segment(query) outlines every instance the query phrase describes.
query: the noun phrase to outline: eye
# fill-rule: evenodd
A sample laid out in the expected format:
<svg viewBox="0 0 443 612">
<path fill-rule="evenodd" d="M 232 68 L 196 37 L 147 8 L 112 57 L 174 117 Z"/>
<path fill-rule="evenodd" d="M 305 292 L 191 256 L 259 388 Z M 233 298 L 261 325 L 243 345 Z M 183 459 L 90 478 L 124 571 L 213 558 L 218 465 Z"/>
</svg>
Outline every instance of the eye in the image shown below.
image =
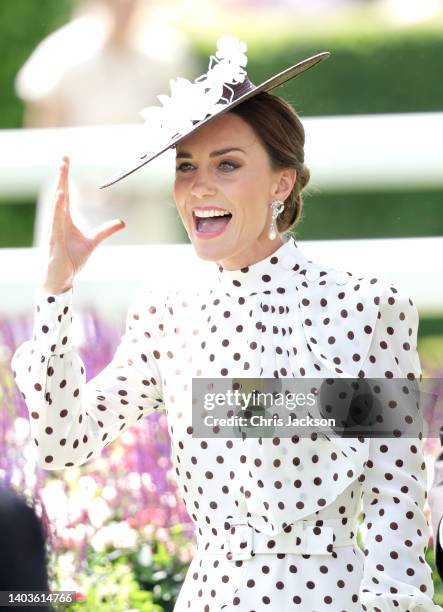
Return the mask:
<svg viewBox="0 0 443 612">
<path fill-rule="evenodd" d="M 220 162 L 218 167 L 224 171 L 231 171 L 236 169 L 240 167 L 239 163 L 229 160 L 224 160 Z M 188 172 L 195 168 L 195 166 L 189 162 L 181 162 L 176 168 L 176 172 Z"/>
<path fill-rule="evenodd" d="M 220 167 L 224 170 L 228 170 L 229 171 L 239 168 L 240 166 L 239 164 L 233 161 L 228 160 L 224 160 L 220 162 L 219 167 Z"/>
<path fill-rule="evenodd" d="M 176 167 L 176 171 L 180 171 L 185 172 L 190 169 L 188 168 L 193 168 L 193 166 L 191 163 L 187 162 L 182 162 Z"/>
</svg>

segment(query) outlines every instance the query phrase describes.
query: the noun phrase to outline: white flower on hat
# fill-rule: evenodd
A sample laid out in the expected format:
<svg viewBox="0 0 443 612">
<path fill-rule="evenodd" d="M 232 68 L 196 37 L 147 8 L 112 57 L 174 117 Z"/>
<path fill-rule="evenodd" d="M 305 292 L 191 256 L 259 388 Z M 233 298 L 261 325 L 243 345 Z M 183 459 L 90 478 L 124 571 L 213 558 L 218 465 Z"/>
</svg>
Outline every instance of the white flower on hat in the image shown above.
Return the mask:
<svg viewBox="0 0 443 612">
<path fill-rule="evenodd" d="M 217 42 L 216 56 L 211 56 L 207 73 L 199 77 L 193 82 L 180 77 L 170 81 L 171 95 L 157 95 L 162 106 L 144 108 L 140 113 L 144 120 L 150 148 L 149 153 L 153 153 L 157 150 L 167 146 L 172 139 L 186 134 L 194 128 L 195 124 L 216 113 L 232 101 L 234 93 L 230 86 L 243 82 L 247 72 L 243 69 L 247 62 L 246 52 L 247 48 L 244 42 L 230 35 L 226 35 L 220 38 Z"/>
<path fill-rule="evenodd" d="M 171 130 L 170 132 L 171 125 L 168 121 L 168 113 L 164 107 L 149 107 L 139 112 L 145 121 L 144 130 L 147 135 L 147 140 L 150 146 L 149 153 L 154 152 L 156 148 L 160 148 L 163 141 L 168 142 L 172 135 Z"/>
<path fill-rule="evenodd" d="M 227 97 L 225 103 L 228 104 L 232 101 L 233 91 L 229 85 L 239 84 L 243 82 L 246 76 L 246 72 L 243 68 L 247 63 L 247 58 L 245 54 L 247 48 L 244 42 L 230 35 L 226 35 L 217 40 L 217 48 L 216 55 L 210 57 L 210 62 L 208 72 L 197 80 L 204 79 L 206 86 L 212 90 L 217 102 L 222 98 L 225 86 L 230 93 L 229 99 Z M 215 112 L 220 109 L 218 106 L 212 110 Z"/>
<path fill-rule="evenodd" d="M 186 79 L 178 77 L 175 81 L 171 79 L 171 97 L 165 102 L 164 106 L 170 110 L 172 114 L 171 119 L 179 129 L 176 130 L 185 132 L 193 127 L 193 121 L 199 121 L 204 119 L 207 114 L 208 105 L 207 96 L 203 84 L 197 83 L 193 83 Z"/>
<path fill-rule="evenodd" d="M 221 60 L 226 60 L 235 65 L 238 65 L 244 67 L 247 63 L 247 55 L 246 57 L 247 46 L 245 42 L 237 38 L 230 35 L 225 35 L 217 40 L 217 46 L 216 57 Z"/>
</svg>

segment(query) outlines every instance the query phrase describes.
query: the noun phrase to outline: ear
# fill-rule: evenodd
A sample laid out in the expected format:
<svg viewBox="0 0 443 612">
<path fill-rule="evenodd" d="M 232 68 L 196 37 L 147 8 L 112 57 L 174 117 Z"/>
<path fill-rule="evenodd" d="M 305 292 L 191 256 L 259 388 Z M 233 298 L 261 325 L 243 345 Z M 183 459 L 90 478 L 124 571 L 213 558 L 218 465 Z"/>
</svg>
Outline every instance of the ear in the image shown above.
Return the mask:
<svg viewBox="0 0 443 612">
<path fill-rule="evenodd" d="M 295 168 L 286 168 L 278 171 L 274 185 L 273 183 L 272 198 L 282 200 L 284 202 L 291 192 L 294 186 L 297 177 L 297 173 Z"/>
</svg>

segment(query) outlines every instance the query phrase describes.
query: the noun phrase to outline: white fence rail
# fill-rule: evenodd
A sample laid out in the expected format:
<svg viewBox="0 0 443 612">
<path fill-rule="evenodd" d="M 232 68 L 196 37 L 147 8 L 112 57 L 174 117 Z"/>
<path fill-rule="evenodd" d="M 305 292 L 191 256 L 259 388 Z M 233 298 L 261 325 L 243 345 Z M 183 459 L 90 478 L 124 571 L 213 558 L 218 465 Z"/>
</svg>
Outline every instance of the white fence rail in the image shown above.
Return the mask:
<svg viewBox="0 0 443 612">
<path fill-rule="evenodd" d="M 312 187 L 324 191 L 368 191 L 384 189 L 410 189 L 443 187 L 443 113 L 398 114 L 303 118 L 306 134 L 305 160 L 311 171 Z M 0 130 L 0 197 L 16 198 L 31 197 L 36 194 L 43 181 L 54 175 L 60 158 L 64 154 L 71 155 L 73 176 L 86 177 L 99 184 L 129 163 L 147 148 L 148 143 L 143 141 L 146 136 L 141 125 L 136 125 L 74 128 L 62 129 Z M 123 182 L 118 188 L 147 191 L 153 186 L 169 185 L 174 172 L 173 153 L 169 152 Z"/>
</svg>

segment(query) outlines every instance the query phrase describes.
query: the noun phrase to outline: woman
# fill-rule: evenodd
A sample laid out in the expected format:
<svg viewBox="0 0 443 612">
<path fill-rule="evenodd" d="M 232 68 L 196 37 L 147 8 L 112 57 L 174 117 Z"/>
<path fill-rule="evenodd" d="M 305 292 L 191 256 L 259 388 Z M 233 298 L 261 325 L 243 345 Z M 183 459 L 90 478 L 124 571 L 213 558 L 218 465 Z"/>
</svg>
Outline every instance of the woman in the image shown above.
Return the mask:
<svg viewBox="0 0 443 612">
<path fill-rule="evenodd" d="M 224 36 L 207 74 L 192 83 L 175 82 L 175 94 L 195 104 L 183 104 L 179 115 L 174 94 L 163 109 L 145 111 L 153 143 L 150 151 L 108 185 L 127 176 L 173 145 L 176 149 L 175 202 L 197 255 L 215 263 L 213 283 L 192 295 L 182 292 L 160 295 L 155 289 L 138 297 L 129 309 L 125 334 L 110 365 L 85 385 L 85 370 L 71 343 L 72 289 L 75 276 L 99 242 L 125 226 L 117 219 L 87 237 L 70 221 L 67 158 L 61 163 L 58 194 L 55 201 L 46 279 L 38 298 L 33 339 L 18 347 L 11 366 L 27 402 L 40 467 L 62 469 L 94 458 L 123 431 L 154 410 L 167 409 L 175 471 L 179 489 L 195 526 L 199 545 L 174 610 L 284 610 L 322 611 L 439 610 L 432 602 L 433 587 L 430 570 L 424 559 L 429 530 L 421 508 L 425 500 L 426 475 L 420 440 L 325 436 L 222 437 L 209 426 L 206 437 L 194 435 L 192 379 L 266 378 L 313 379 L 339 377 L 420 379 L 420 365 L 416 349 L 418 317 L 414 303 L 400 290 L 375 278 L 358 277 L 309 261 L 289 234 L 303 211 L 301 193 L 309 179 L 303 153 L 304 131 L 297 114 L 285 101 L 266 92 L 329 55 L 311 57 L 255 88 L 246 78 L 244 44 Z M 361 495 L 367 531 L 364 554 L 356 544 L 356 534 Z"/>
</svg>

